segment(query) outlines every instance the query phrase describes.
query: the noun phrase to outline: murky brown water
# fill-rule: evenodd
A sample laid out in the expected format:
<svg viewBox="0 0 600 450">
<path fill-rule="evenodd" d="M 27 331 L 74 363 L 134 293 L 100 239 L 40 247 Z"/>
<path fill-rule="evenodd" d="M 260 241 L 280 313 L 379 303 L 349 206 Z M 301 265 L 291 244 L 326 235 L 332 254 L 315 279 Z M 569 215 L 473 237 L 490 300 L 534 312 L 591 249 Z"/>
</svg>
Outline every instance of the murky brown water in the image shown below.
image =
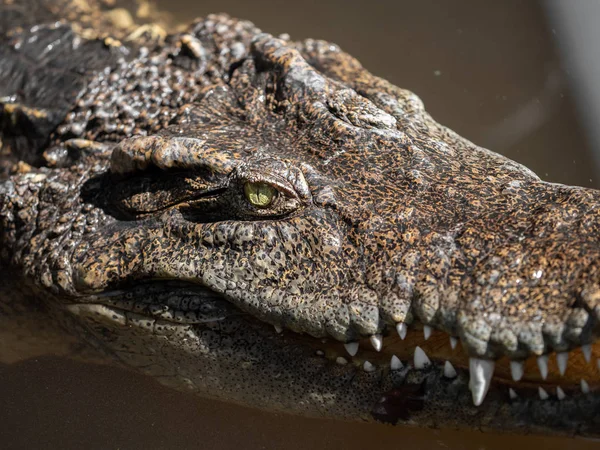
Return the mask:
<svg viewBox="0 0 600 450">
<path fill-rule="evenodd" d="M 539 4 L 532 1 L 509 0 L 422 1 L 382 1 L 336 0 L 327 1 L 161 0 L 161 5 L 182 20 L 221 11 L 252 20 L 264 30 L 275 34 L 286 32 L 296 39 L 311 37 L 331 40 L 358 58 L 369 70 L 419 94 L 434 117 L 477 143 L 500 152 L 531 167 L 545 179 L 572 184 L 600 187 L 600 178 L 595 171 L 572 106 L 568 86 Z M 149 379 L 112 368 L 87 365 L 50 358 L 0 368 L 0 448 L 5 449 L 276 449 L 365 449 L 379 447 L 411 449 L 523 449 L 535 447 L 549 449 L 600 449 L 598 442 L 537 437 L 502 436 L 490 434 L 397 428 L 380 425 L 317 420 L 267 413 L 201 399 L 166 389 Z"/>
<path fill-rule="evenodd" d="M 408 450 L 514 450 L 535 448 L 547 450 L 590 450 L 600 448 L 599 442 L 537 437 L 485 434 L 478 432 L 460 432 L 403 428 L 381 425 L 309 419 L 279 414 L 272 414 L 190 396 L 159 386 L 151 379 L 111 368 L 86 365 L 58 359 L 25 362 L 20 366 L 0 370 L 0 449 L 174 449 L 254 450 L 265 449 L 300 450 L 342 449 L 347 450 L 393 448 Z"/>
</svg>

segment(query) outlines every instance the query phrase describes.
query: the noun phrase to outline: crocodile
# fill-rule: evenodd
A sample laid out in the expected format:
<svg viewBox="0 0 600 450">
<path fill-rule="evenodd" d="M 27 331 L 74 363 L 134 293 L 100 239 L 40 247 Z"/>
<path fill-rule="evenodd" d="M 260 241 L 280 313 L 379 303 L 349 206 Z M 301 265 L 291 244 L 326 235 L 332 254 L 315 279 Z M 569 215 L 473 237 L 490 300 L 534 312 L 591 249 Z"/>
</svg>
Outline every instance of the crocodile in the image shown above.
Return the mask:
<svg viewBox="0 0 600 450">
<path fill-rule="evenodd" d="M 266 34 L 249 22 L 218 13 L 177 27 L 143 2 L 107 0 L 0 0 L 0 361 L 7 363 L 47 354 L 124 367 L 185 392 L 267 410 L 310 416 L 417 426 L 600 437 L 600 193 L 594 190 L 544 182 L 526 167 L 472 143 L 434 121 L 416 95 L 368 72 L 358 61 L 331 42 Z"/>
</svg>

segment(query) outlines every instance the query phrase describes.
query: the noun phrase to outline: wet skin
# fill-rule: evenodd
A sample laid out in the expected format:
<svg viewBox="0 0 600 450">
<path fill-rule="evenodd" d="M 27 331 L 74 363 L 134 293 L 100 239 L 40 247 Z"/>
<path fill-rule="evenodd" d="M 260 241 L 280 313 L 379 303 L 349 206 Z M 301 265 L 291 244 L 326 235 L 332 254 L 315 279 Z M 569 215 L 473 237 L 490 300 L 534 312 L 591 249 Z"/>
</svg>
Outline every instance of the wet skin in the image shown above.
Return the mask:
<svg viewBox="0 0 600 450">
<path fill-rule="evenodd" d="M 260 33 L 251 23 L 213 15 L 167 37 L 154 31 L 114 30 L 94 3 L 67 23 L 20 29 L 4 30 L 0 76 L 3 148 L 10 172 L 0 186 L 0 253 L 2 268 L 1 359 L 8 360 L 49 352 L 119 364 L 146 373 L 175 388 L 256 407 L 299 414 L 439 427 L 456 427 L 593 436 L 600 430 L 600 357 L 599 222 L 600 193 L 592 190 L 545 183 L 523 166 L 473 144 L 431 120 L 418 97 L 368 73 L 356 60 L 328 42 L 310 40 L 295 42 Z M 44 98 L 37 87 L 62 75 L 74 78 Z M 38 60 L 49 42 L 60 42 L 48 50 L 52 58 Z"/>
</svg>

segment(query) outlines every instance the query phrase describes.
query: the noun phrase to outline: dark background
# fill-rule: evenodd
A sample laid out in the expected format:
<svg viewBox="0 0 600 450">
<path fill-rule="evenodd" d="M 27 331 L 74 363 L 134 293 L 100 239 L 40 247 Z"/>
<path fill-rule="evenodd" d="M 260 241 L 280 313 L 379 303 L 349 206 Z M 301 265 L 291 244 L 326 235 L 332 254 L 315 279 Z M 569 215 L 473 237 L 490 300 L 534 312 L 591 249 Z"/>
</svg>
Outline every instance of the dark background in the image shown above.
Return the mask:
<svg viewBox="0 0 600 450">
<path fill-rule="evenodd" d="M 562 61 L 557 48 L 564 36 L 547 21 L 547 4 L 533 1 L 502 0 L 404 1 L 397 0 L 381 1 L 335 0 L 325 1 L 161 0 L 158 4 L 181 21 L 220 11 L 251 20 L 265 31 L 275 34 L 288 33 L 296 40 L 309 37 L 331 40 L 359 59 L 370 71 L 418 94 L 434 118 L 477 143 L 526 164 L 546 180 L 596 187 L 600 186 L 592 152 L 580 120 L 586 114 L 575 109 L 572 71 Z M 298 449 L 367 449 L 380 447 L 410 449 L 522 449 L 534 447 L 549 449 L 600 449 L 599 442 L 550 438 L 399 428 L 373 424 L 347 423 L 272 414 L 193 397 L 161 387 L 152 380 L 113 368 L 86 365 L 60 359 L 46 358 L 0 368 L 0 449 Z"/>
</svg>

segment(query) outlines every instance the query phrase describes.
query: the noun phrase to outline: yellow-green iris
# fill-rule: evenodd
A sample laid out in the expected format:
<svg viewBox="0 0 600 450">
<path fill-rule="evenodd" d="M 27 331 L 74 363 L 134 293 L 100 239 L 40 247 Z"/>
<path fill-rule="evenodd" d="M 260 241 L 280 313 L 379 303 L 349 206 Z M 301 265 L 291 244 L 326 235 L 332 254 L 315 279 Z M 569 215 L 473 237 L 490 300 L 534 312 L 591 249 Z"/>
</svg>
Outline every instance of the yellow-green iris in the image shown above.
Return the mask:
<svg viewBox="0 0 600 450">
<path fill-rule="evenodd" d="M 267 184 L 259 182 L 246 182 L 244 185 L 244 192 L 247 199 L 254 207 L 265 208 L 271 205 L 277 194 L 277 190 L 271 186 Z"/>
</svg>

